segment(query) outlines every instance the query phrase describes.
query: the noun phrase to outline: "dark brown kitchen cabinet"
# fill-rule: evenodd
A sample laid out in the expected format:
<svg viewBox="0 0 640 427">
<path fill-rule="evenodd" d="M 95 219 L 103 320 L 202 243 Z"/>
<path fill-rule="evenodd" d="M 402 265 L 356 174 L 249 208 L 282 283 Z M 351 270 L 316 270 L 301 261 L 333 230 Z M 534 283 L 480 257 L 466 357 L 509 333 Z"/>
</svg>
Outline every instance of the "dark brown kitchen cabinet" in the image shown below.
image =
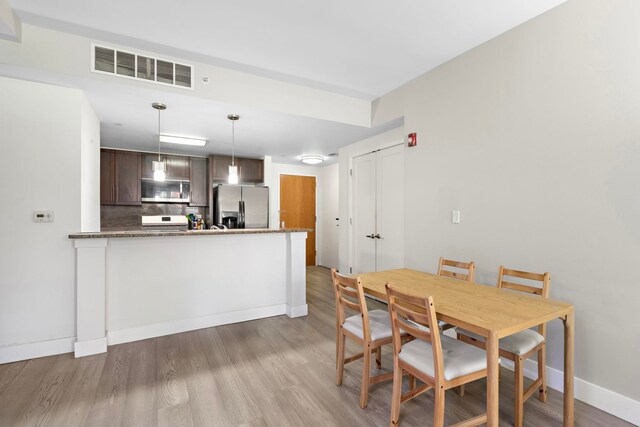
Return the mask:
<svg viewBox="0 0 640 427">
<path fill-rule="evenodd" d="M 115 169 L 114 171 L 115 163 L 114 159 L 115 155 L 114 151 L 101 150 L 100 157 L 100 201 L 101 205 L 115 205 Z"/>
<path fill-rule="evenodd" d="M 229 156 L 224 156 L 214 155 L 210 156 L 211 180 L 215 182 L 226 182 L 228 179 L 228 169 L 232 162 L 232 158 Z"/>
<path fill-rule="evenodd" d="M 120 151 L 116 151 L 114 156 L 115 162 L 115 205 L 141 205 L 141 154 L 136 152 Z"/>
<path fill-rule="evenodd" d="M 208 183 L 209 181 L 207 177 L 208 173 L 207 166 L 207 158 L 200 158 L 192 157 L 190 160 L 190 178 L 189 176 L 190 184 L 190 199 L 189 206 L 200 206 L 204 207 L 208 206 L 208 190 L 209 188 Z"/>
<path fill-rule="evenodd" d="M 260 183 L 264 181 L 264 161 L 261 159 L 235 158 L 235 163 L 238 167 L 239 183 Z M 228 156 L 211 155 L 210 160 L 211 180 L 214 182 L 226 182 L 228 179 L 228 169 L 231 164 L 232 157 Z"/>
<path fill-rule="evenodd" d="M 239 158 L 238 160 L 239 166 L 239 180 L 244 183 L 260 183 L 264 181 L 264 173 L 263 169 L 264 161 L 261 159 Z"/>
<path fill-rule="evenodd" d="M 100 177 L 100 195 L 101 205 L 141 205 L 141 154 L 136 152 L 105 150 L 101 150 Z"/>
<path fill-rule="evenodd" d="M 189 157 L 169 155 L 162 154 L 160 157 L 160 161 L 165 162 L 166 166 L 166 179 L 186 181 L 190 179 L 190 175 L 189 171 L 190 167 Z M 148 153 L 142 153 L 142 178 L 149 179 L 153 179 L 153 162 L 158 160 L 158 154 Z"/>
</svg>

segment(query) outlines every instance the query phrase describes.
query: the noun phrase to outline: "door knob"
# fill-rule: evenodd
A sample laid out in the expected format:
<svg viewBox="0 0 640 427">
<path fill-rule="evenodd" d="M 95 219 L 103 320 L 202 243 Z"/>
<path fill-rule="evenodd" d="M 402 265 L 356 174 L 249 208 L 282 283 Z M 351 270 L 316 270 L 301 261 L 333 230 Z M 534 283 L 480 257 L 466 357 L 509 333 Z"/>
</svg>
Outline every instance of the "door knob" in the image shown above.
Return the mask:
<svg viewBox="0 0 640 427">
<path fill-rule="evenodd" d="M 373 239 L 374 238 L 376 237 L 372 234 L 370 235 L 366 235 L 365 237 Z"/>
<path fill-rule="evenodd" d="M 376 234 L 375 236 L 372 236 L 378 239 L 382 239 L 381 238 L 380 234 Z"/>
</svg>

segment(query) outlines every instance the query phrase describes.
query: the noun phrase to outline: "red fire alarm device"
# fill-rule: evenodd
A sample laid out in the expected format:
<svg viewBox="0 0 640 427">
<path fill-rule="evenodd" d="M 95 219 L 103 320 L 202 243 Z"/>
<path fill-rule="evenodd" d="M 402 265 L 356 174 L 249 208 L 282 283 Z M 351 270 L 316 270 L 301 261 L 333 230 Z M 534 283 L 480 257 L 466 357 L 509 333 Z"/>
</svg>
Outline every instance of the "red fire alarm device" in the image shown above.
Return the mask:
<svg viewBox="0 0 640 427">
<path fill-rule="evenodd" d="M 408 147 L 412 147 L 417 145 L 417 135 L 414 131 L 414 133 L 410 133 L 408 136 Z"/>
</svg>

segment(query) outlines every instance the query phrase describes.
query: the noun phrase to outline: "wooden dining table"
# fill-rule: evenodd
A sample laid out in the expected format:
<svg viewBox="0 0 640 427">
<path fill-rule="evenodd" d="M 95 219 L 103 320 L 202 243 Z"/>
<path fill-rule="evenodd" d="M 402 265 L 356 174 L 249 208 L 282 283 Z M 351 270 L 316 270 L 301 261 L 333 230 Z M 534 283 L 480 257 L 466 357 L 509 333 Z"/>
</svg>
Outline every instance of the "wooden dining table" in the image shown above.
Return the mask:
<svg viewBox="0 0 640 427">
<path fill-rule="evenodd" d="M 438 276 L 433 274 L 409 269 L 398 269 L 378 272 L 359 274 L 365 293 L 386 300 L 385 284 L 391 282 L 397 290 L 417 296 L 433 296 L 438 319 L 485 337 L 487 360 L 487 426 L 494 427 L 499 425 L 499 339 L 521 331 L 555 319 L 561 319 L 564 325 L 564 411 L 563 422 L 565 427 L 574 425 L 574 308 L 572 304 L 508 291 L 495 287 Z"/>
</svg>

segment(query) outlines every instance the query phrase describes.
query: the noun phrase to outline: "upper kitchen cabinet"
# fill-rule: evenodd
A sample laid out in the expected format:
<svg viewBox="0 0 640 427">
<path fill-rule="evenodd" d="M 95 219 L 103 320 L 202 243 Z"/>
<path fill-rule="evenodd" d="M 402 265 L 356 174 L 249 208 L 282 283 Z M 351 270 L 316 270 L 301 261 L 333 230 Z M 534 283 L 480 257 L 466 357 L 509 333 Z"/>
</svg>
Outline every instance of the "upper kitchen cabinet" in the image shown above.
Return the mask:
<svg viewBox="0 0 640 427">
<path fill-rule="evenodd" d="M 237 158 L 235 158 L 235 163 L 238 167 L 239 183 L 260 183 L 264 181 L 264 161 L 261 159 Z M 231 164 L 231 157 L 229 156 L 211 155 L 210 159 L 211 181 L 216 182 L 226 182 L 228 179 L 228 169 Z"/>
<path fill-rule="evenodd" d="M 168 155 L 160 155 L 160 161 L 165 162 L 166 166 L 166 179 L 177 180 L 181 180 L 185 181 L 190 180 L 190 162 L 189 157 L 182 156 Z M 153 179 L 153 162 L 158 160 L 158 154 L 148 153 L 142 153 L 142 178 L 149 179 Z"/>
<path fill-rule="evenodd" d="M 190 160 L 190 199 L 189 206 L 200 206 L 204 207 L 208 206 L 208 192 L 209 188 L 207 174 L 208 176 L 207 165 L 207 158 L 200 158 L 192 157 Z"/>
<path fill-rule="evenodd" d="M 101 205 L 141 205 L 141 158 L 140 153 L 123 151 L 101 150 L 100 197 Z"/>
<path fill-rule="evenodd" d="M 264 181 L 264 161 L 261 159 L 257 159 L 242 158 L 238 159 L 239 169 L 239 178 L 241 182 L 248 183 L 260 183 Z"/>
<path fill-rule="evenodd" d="M 101 150 L 100 161 L 100 201 L 101 205 L 115 205 L 115 159 L 115 154 L 113 151 Z"/>
<path fill-rule="evenodd" d="M 114 157 L 115 169 L 115 205 L 141 205 L 141 156 L 138 152 L 116 151 Z"/>
</svg>

